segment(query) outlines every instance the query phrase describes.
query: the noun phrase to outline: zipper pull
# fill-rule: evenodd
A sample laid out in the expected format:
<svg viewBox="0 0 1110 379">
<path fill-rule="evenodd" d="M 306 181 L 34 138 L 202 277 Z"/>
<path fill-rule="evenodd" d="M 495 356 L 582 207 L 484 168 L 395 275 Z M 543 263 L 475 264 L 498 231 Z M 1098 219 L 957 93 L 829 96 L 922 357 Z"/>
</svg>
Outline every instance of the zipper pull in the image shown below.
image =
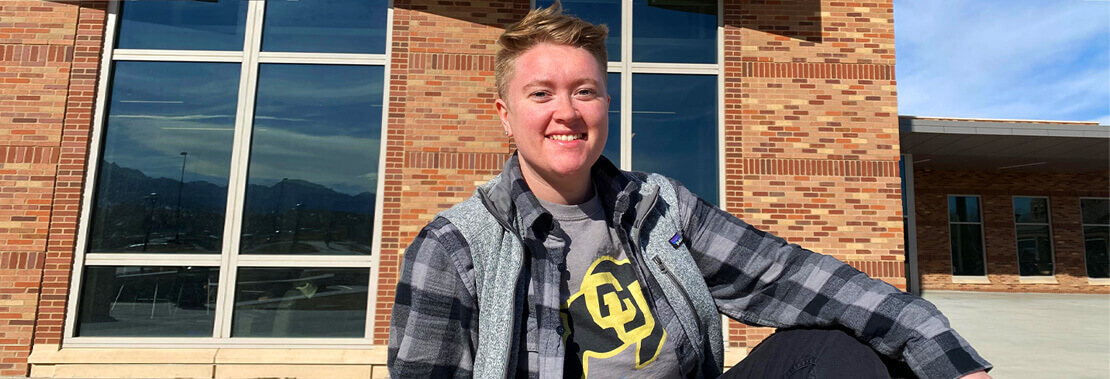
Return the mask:
<svg viewBox="0 0 1110 379">
<path fill-rule="evenodd" d="M 663 273 L 666 274 L 668 273 L 668 269 L 659 256 L 655 256 L 652 260 L 658 265 Z"/>
</svg>

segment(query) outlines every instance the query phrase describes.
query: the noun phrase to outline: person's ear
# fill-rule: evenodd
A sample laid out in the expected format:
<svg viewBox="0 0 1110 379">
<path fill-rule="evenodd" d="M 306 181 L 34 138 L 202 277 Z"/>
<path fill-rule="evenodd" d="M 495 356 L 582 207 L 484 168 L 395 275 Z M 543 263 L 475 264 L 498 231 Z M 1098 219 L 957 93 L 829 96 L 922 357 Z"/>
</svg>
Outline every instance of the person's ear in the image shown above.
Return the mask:
<svg viewBox="0 0 1110 379">
<path fill-rule="evenodd" d="M 506 103 L 503 99 L 499 98 L 495 102 L 495 107 L 499 116 L 503 128 L 506 135 L 511 137 L 513 134 L 509 121 L 508 116 L 509 111 L 508 107 Z"/>
</svg>

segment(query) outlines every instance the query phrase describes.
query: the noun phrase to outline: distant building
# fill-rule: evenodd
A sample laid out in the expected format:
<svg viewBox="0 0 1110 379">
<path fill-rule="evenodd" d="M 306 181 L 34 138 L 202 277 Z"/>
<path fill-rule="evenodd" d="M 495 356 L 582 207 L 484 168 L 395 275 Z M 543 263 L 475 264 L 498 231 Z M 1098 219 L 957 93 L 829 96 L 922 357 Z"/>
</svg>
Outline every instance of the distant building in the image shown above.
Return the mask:
<svg viewBox="0 0 1110 379">
<path fill-rule="evenodd" d="M 0 4 L 0 200 L 0 376 L 79 377 L 382 377 L 394 291 L 405 247 L 436 213 L 468 197 L 476 185 L 497 173 L 514 144 L 502 135 L 494 108 L 493 43 L 505 26 L 546 1 L 299 0 L 113 1 L 9 0 Z M 806 0 L 566 1 L 568 12 L 609 25 L 610 135 L 604 154 L 622 167 L 673 175 L 709 201 L 755 225 L 815 251 L 830 254 L 900 288 L 1106 293 L 1107 126 L 1078 123 L 947 120 L 897 117 L 893 4 Z M 771 331 L 730 322 L 726 330 L 732 362 Z"/>
</svg>

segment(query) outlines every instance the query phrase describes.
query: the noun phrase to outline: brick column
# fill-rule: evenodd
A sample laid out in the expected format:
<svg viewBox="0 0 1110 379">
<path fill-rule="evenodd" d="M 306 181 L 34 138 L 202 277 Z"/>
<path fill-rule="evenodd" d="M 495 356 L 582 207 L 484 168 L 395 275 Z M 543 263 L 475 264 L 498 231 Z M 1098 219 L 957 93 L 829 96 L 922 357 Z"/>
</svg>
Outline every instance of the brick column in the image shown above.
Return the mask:
<svg viewBox="0 0 1110 379">
<path fill-rule="evenodd" d="M 103 28 L 105 3 L 76 4 L 40 1 L 4 1 L 0 7 L 0 123 L 6 126 L 0 132 L 0 255 L 0 376 L 24 376 L 28 374 L 27 359 L 33 344 L 60 344 L 80 198 Z"/>
<path fill-rule="evenodd" d="M 529 1 L 506 2 L 489 0 L 461 3 L 437 3 L 397 0 L 394 9 L 392 56 L 386 161 L 382 245 L 374 344 L 385 345 L 388 340 L 389 317 L 404 251 L 422 227 L 437 213 L 468 198 L 476 186 L 497 174 L 512 148 L 510 141 L 504 136 L 494 107 L 495 93 L 493 65 L 497 37 L 503 32 L 503 26 L 521 19 L 528 10 Z"/>
<path fill-rule="evenodd" d="M 867 3 L 810 0 L 776 1 L 735 0 L 725 2 L 725 77 L 726 209 L 755 226 L 815 251 L 834 256 L 871 275 L 905 289 L 900 182 L 896 91 L 894 77 L 893 6 L 889 0 Z M 766 328 L 752 328 L 733 322 L 729 339 L 732 346 L 754 346 L 772 331 Z"/>
</svg>

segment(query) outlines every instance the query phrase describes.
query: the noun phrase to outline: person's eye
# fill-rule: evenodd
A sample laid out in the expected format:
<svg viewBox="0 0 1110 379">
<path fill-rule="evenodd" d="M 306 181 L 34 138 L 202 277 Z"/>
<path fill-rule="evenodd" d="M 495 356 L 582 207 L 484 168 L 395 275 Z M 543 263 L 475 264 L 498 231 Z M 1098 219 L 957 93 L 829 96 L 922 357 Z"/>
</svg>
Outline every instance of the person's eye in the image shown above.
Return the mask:
<svg viewBox="0 0 1110 379">
<path fill-rule="evenodd" d="M 588 96 L 592 97 L 597 95 L 597 91 L 593 89 L 586 88 L 584 89 L 579 89 L 576 94 L 579 96 Z"/>
<path fill-rule="evenodd" d="M 551 97 L 550 93 L 546 91 L 535 91 L 530 94 L 529 97 L 536 99 L 545 99 Z"/>
</svg>

